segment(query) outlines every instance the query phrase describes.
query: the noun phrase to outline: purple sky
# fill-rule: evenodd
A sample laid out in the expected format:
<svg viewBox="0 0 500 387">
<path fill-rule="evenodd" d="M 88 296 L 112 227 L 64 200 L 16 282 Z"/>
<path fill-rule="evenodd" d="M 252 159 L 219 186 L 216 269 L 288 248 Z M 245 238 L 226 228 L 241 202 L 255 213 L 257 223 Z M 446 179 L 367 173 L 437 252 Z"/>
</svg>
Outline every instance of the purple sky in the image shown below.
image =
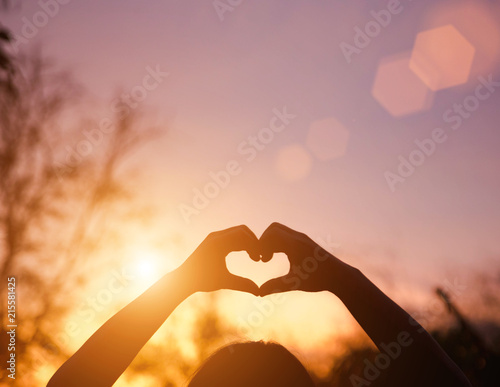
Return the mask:
<svg viewBox="0 0 500 387">
<path fill-rule="evenodd" d="M 164 118 L 168 132 L 164 138 L 148 145 L 131 160 L 143 168 L 143 193 L 157 205 L 165 226 L 164 231 L 181 235 L 186 241 L 186 254 L 210 231 L 246 222 L 259 236 L 271 221 L 279 221 L 317 238 L 330 238 L 341 246 L 333 250 L 367 271 L 393 277 L 397 271 L 408 284 L 428 286 L 446 278 L 447 273 L 474 267 L 499 254 L 500 192 L 500 134 L 498 130 L 500 87 L 485 98 L 456 131 L 443 118 L 443 113 L 473 94 L 481 76 L 500 80 L 498 44 L 500 37 L 500 7 L 493 1 L 402 1 L 388 24 L 348 63 L 340 47 L 342 41 L 354 45 L 355 27 L 363 29 L 374 19 L 372 11 L 386 10 L 391 1 L 245 1 L 219 17 L 212 1 L 128 1 L 73 0 L 60 8 L 34 36 L 18 46 L 25 50 L 41 42 L 46 53 L 71 68 L 98 101 L 108 101 L 119 86 L 128 91 L 141 84 L 149 66 L 170 73 L 141 103 Z M 467 82 L 435 92 L 429 109 L 397 117 L 391 115 L 371 94 L 380 62 L 389 57 L 411 52 L 418 32 L 450 24 L 475 47 L 474 57 Z M 392 192 L 385 176 L 386 171 L 397 173 L 400 155 L 407 159 L 419 140 L 430 137 L 435 128 L 442 128 L 447 139 Z M 198 213 L 185 222 L 180 210 L 181 203 L 191 207 L 195 189 L 203 190 L 211 180 L 210 172 L 222 171 L 230 160 L 236 161 L 239 173 Z M 250 161 L 238 150 L 241 143 L 265 128 L 278 110 L 284 108 L 295 117 Z M 338 153 L 334 159 L 321 160 L 308 145 L 308 132 L 313 122 L 333 119 L 340 123 L 349 134 L 347 139 L 332 128 L 324 140 L 328 151 L 332 146 Z M 37 1 L 27 1 L 1 18 L 19 36 L 41 8 Z M 295 180 L 289 181 L 279 173 L 288 166 Z M 72 147 L 85 138 L 75 138 Z M 102 110 L 109 114 L 108 104 Z"/>
</svg>

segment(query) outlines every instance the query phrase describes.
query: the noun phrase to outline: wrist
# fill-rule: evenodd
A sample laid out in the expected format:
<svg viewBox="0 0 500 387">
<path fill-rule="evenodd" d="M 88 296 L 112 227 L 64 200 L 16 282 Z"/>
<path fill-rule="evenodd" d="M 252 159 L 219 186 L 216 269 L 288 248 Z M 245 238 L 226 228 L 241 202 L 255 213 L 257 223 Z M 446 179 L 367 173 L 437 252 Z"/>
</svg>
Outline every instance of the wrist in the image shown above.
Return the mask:
<svg viewBox="0 0 500 387">
<path fill-rule="evenodd" d="M 362 274 L 358 269 L 343 262 L 336 258 L 333 258 L 331 265 L 331 275 L 329 280 L 328 291 L 334 294 L 341 299 L 346 295 L 354 291 L 359 278 Z"/>
<path fill-rule="evenodd" d="M 163 277 L 167 285 L 171 290 L 180 295 L 183 299 L 187 298 L 198 291 L 196 282 L 192 277 L 183 262 L 183 264 L 172 271 L 168 273 Z"/>
</svg>

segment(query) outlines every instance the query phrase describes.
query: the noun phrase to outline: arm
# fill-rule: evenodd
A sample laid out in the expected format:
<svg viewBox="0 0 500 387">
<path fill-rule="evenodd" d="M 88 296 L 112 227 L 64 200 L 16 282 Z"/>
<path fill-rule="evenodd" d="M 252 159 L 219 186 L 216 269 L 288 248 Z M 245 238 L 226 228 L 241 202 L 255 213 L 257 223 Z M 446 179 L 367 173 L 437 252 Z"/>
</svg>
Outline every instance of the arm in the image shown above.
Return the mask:
<svg viewBox="0 0 500 387">
<path fill-rule="evenodd" d="M 258 288 L 252 281 L 230 274 L 226 269 L 225 258 L 230 251 L 247 250 L 254 261 L 260 259 L 257 237 L 245 226 L 240 226 L 210 234 L 189 258 L 177 269 L 167 274 L 141 295 L 117 313 L 95 332 L 74 355 L 61 366 L 48 383 L 48 387 L 111 386 L 125 370 L 146 343 L 178 305 L 196 291 L 212 291 L 222 289 L 231 289 L 258 294 Z"/>
<path fill-rule="evenodd" d="M 327 290 L 338 296 L 361 326 L 370 337 L 381 352 L 388 352 L 387 348 L 392 348 L 390 381 L 396 385 L 415 386 L 471 386 L 460 370 L 428 333 L 401 308 L 380 290 L 358 270 L 346 264 L 324 250 L 307 236 L 274 222 L 264 233 L 260 239 L 261 243 L 263 260 L 269 260 L 274 252 L 283 252 L 288 255 L 291 267 L 290 273 L 284 277 L 271 280 L 261 286 L 261 295 L 290 290 L 301 290 L 313 292 Z M 304 265 L 307 260 L 316 260 L 316 265 Z M 309 267 L 318 267 L 313 271 L 304 269 Z M 396 343 L 399 349 L 395 347 L 392 343 Z"/>
</svg>

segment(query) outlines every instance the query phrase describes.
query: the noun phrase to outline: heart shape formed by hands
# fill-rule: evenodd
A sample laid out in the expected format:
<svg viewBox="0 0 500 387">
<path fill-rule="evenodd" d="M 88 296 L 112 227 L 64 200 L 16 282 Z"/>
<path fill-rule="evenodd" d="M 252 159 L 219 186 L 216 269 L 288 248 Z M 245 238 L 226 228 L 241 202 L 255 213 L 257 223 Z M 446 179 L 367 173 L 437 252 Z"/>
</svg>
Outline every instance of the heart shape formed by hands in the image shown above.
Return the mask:
<svg viewBox="0 0 500 387">
<path fill-rule="evenodd" d="M 260 287 L 264 283 L 271 279 L 282 277 L 289 273 L 290 269 L 290 262 L 287 255 L 283 253 L 275 253 L 270 261 L 266 262 L 252 260 L 246 251 L 235 251 L 228 254 L 226 258 L 226 265 L 229 272 L 237 276 L 250 279 Z"/>
<path fill-rule="evenodd" d="M 195 291 L 211 291 L 225 289 L 247 292 L 262 297 L 276 293 L 295 290 L 313 292 L 331 290 L 332 276 L 340 262 L 306 235 L 278 223 L 272 223 L 259 238 L 246 226 L 242 225 L 211 233 L 180 268 L 183 277 L 192 279 L 191 283 L 195 284 Z"/>
</svg>

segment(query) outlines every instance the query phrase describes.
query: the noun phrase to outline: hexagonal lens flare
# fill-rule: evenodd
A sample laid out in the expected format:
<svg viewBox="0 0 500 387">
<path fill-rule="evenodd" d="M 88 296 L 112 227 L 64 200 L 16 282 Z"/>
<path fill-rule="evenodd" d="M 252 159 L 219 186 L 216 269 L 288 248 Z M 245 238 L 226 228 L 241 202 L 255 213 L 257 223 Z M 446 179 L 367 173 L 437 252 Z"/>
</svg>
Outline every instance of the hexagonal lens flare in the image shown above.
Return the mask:
<svg viewBox="0 0 500 387">
<path fill-rule="evenodd" d="M 418 33 L 416 38 L 410 61 L 410 68 L 431 90 L 435 91 L 459 85 L 467 82 L 470 73 L 475 51 L 474 46 L 452 25 L 447 25 Z"/>
<path fill-rule="evenodd" d="M 393 116 L 398 117 L 418 112 L 430 108 L 433 100 L 433 93 L 427 86 L 409 67 L 410 53 L 408 52 L 385 58 L 380 63 L 375 78 L 371 93 L 374 98 Z"/>
<path fill-rule="evenodd" d="M 349 132 L 338 120 L 332 117 L 321 120 L 315 121 L 310 125 L 306 142 L 307 148 L 319 159 L 324 161 L 342 157 L 345 153 L 349 138 Z"/>
<path fill-rule="evenodd" d="M 312 159 L 310 155 L 304 147 L 298 144 L 287 146 L 281 149 L 278 154 L 275 165 L 275 169 L 278 175 L 283 179 L 291 182 L 300 180 L 304 178 L 309 174 L 312 167 Z"/>
</svg>

